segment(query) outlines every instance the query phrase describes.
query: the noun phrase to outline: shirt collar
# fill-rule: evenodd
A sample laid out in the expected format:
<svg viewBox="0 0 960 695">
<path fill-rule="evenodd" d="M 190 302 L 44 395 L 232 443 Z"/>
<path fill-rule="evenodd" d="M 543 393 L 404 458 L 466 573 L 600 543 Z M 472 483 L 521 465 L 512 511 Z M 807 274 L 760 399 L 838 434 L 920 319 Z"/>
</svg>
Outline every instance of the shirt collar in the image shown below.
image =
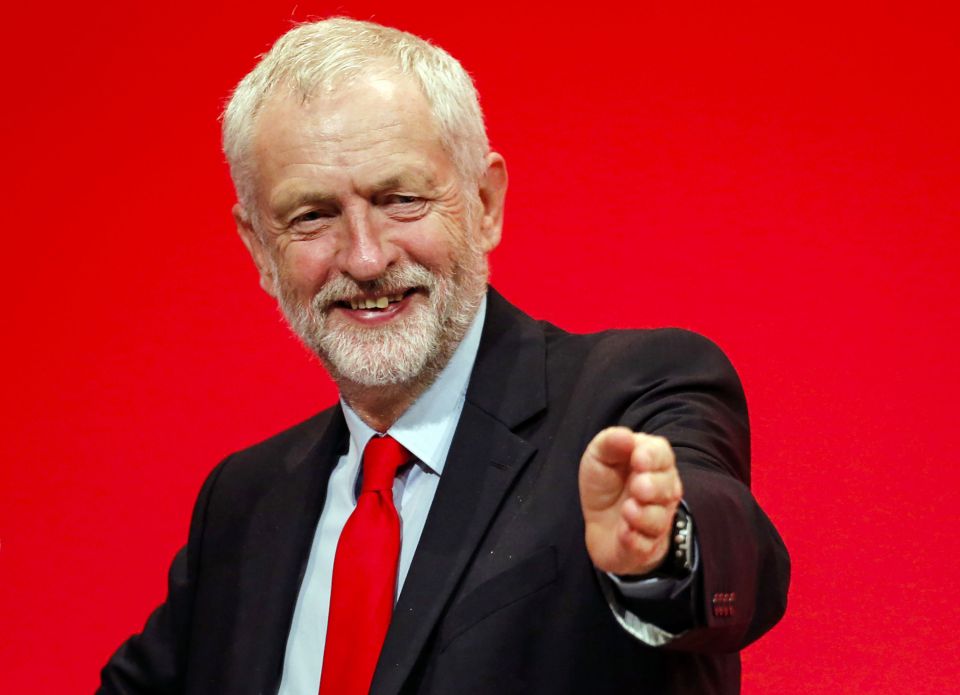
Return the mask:
<svg viewBox="0 0 960 695">
<path fill-rule="evenodd" d="M 387 432 L 433 472 L 439 475 L 442 471 L 445 459 L 444 435 L 455 427 L 460 415 L 473 366 L 478 352 L 487 303 L 485 295 L 469 327 L 447 364 L 432 384 L 401 416 Z M 353 444 L 358 452 L 362 452 L 368 442 L 376 433 L 348 406 L 341 396 L 340 401 Z"/>
</svg>

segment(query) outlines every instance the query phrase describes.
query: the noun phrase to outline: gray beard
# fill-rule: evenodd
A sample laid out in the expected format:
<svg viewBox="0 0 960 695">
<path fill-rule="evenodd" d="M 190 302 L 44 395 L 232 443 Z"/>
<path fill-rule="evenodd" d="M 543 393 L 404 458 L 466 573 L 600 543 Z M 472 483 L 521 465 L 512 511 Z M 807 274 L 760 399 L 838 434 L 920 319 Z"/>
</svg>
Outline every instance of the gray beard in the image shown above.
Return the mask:
<svg viewBox="0 0 960 695">
<path fill-rule="evenodd" d="M 462 339 L 475 315 L 486 289 L 487 267 L 485 255 L 477 249 L 469 249 L 466 265 L 461 267 L 449 278 L 412 263 L 390 267 L 382 277 L 368 282 L 359 282 L 342 275 L 324 285 L 306 306 L 299 304 L 286 288 L 281 288 L 279 304 L 292 329 L 312 352 L 318 356 L 336 382 L 346 381 L 364 387 L 379 387 L 403 385 L 425 385 L 431 383 L 443 368 Z M 346 325 L 328 326 L 328 312 L 334 303 L 362 293 L 391 294 L 410 287 L 425 289 L 428 302 L 414 306 L 407 316 L 383 326 L 365 327 Z"/>
</svg>

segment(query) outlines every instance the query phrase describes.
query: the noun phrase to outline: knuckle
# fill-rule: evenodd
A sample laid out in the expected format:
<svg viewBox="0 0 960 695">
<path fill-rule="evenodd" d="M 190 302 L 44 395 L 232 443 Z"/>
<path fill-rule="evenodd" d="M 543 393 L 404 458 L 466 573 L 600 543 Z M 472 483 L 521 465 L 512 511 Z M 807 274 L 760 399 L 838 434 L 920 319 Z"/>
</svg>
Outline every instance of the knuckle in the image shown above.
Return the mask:
<svg viewBox="0 0 960 695">
<path fill-rule="evenodd" d="M 671 461 L 674 459 L 674 453 L 669 440 L 662 436 L 656 436 L 655 438 L 657 447 L 663 456 Z"/>
<path fill-rule="evenodd" d="M 645 502 L 649 501 L 653 498 L 655 491 L 655 486 L 651 474 L 644 472 L 633 474 L 630 483 L 630 491 L 632 496 L 641 501 Z"/>
<path fill-rule="evenodd" d="M 634 499 L 630 498 L 625 501 L 622 508 L 624 517 L 632 527 L 642 520 L 643 511 L 641 506 Z"/>
</svg>

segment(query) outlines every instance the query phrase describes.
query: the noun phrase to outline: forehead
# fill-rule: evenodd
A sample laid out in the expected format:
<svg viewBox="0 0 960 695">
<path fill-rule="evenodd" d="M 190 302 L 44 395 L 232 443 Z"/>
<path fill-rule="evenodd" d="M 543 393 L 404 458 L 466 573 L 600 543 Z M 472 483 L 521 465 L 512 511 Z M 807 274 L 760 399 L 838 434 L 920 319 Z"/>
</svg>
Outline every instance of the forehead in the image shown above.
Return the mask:
<svg viewBox="0 0 960 695">
<path fill-rule="evenodd" d="M 263 176 L 295 163 L 329 167 L 357 167 L 395 157 L 434 158 L 443 150 L 438 128 L 427 100 L 414 80 L 402 75 L 386 73 L 361 76 L 331 91 L 324 91 L 306 101 L 283 88 L 267 99 L 259 113 L 253 141 L 253 151 L 256 167 Z"/>
</svg>

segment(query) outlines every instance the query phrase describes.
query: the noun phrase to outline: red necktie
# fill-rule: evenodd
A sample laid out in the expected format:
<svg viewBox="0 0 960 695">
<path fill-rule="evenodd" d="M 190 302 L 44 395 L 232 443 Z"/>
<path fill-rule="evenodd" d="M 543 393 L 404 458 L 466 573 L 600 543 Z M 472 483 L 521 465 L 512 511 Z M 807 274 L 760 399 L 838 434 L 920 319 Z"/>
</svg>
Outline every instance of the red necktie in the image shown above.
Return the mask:
<svg viewBox="0 0 960 695">
<path fill-rule="evenodd" d="M 393 437 L 373 437 L 366 446 L 363 459 L 362 487 L 355 509 L 341 532 L 334 561 L 328 624 L 319 693 L 323 695 L 364 695 L 368 693 L 393 610 L 400 545 L 400 522 L 393 500 L 392 488 L 397 469 L 409 460 L 410 455 Z"/>
</svg>

